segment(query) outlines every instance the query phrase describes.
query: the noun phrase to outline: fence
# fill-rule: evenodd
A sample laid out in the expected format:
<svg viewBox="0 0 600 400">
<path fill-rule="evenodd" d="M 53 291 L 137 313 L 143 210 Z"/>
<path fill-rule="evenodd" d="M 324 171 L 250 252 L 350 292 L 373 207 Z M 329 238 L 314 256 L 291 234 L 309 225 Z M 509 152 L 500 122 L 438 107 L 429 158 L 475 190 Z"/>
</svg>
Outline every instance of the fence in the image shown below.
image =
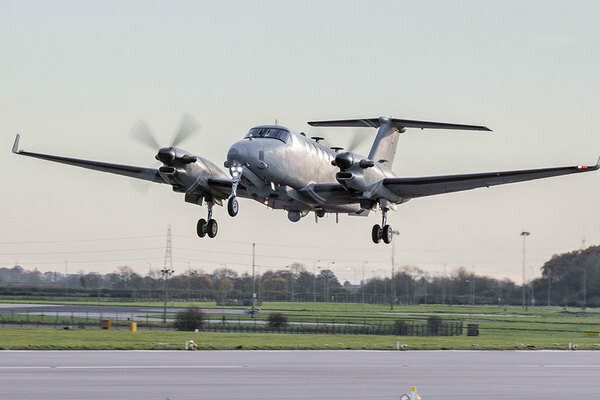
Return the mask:
<svg viewBox="0 0 600 400">
<path fill-rule="evenodd" d="M 418 336 L 454 336 L 463 334 L 463 322 L 437 322 L 433 324 L 429 322 L 408 322 L 392 325 L 374 322 L 366 323 L 307 321 L 293 321 L 282 327 L 269 327 L 265 320 L 231 319 L 226 319 L 224 315 L 220 321 L 212 320 L 205 321 L 202 331 L 209 332 L 266 333 L 305 334 L 379 335 Z M 13 311 L 9 314 L 0 314 L 0 327 L 28 327 L 35 328 L 46 327 L 76 329 L 96 329 L 102 327 L 102 320 L 110 318 L 113 329 L 127 329 L 130 322 L 136 322 L 138 329 L 153 330 L 175 330 L 172 320 L 173 314 L 168 314 L 167 324 L 162 322 L 162 317 L 157 315 L 133 313 L 62 312 L 18 312 Z"/>
<path fill-rule="evenodd" d="M 206 324 L 201 331 L 216 332 L 249 333 L 271 333 L 294 334 L 331 334 L 354 335 L 384 335 L 407 336 L 459 336 L 463 334 L 463 323 L 462 322 L 454 322 L 444 323 L 434 326 L 430 324 L 424 323 L 419 324 L 415 323 L 405 324 L 402 330 L 398 330 L 395 325 L 386 325 L 382 324 L 374 325 L 357 325 L 335 324 L 309 325 L 293 325 L 289 324 L 282 327 L 269 327 L 268 325 L 256 324 Z"/>
</svg>

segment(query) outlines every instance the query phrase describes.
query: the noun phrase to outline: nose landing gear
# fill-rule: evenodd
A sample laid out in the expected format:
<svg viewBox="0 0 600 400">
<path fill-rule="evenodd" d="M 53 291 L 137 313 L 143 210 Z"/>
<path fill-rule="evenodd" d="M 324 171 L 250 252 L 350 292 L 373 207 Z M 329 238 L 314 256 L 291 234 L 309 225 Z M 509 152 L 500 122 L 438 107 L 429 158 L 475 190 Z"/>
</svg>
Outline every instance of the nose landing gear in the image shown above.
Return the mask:
<svg viewBox="0 0 600 400">
<path fill-rule="evenodd" d="M 227 205 L 228 214 L 232 217 L 234 217 L 238 214 L 239 210 L 239 204 L 237 198 L 234 196 L 229 199 Z"/>
<path fill-rule="evenodd" d="M 197 223 L 197 235 L 202 238 L 208 234 L 209 237 L 212 238 L 216 237 L 218 230 L 218 225 L 216 220 L 212 219 L 212 209 L 214 204 L 211 202 L 207 202 L 208 210 L 208 222 L 204 219 L 199 219 Z"/>
<path fill-rule="evenodd" d="M 382 206 L 382 222 L 381 226 L 377 224 L 373 226 L 372 231 L 372 239 L 375 244 L 377 244 L 383 239 L 384 243 L 389 244 L 392 242 L 393 236 L 393 231 L 391 226 L 387 224 L 387 216 L 388 208 Z"/>
<path fill-rule="evenodd" d="M 239 183 L 241 179 L 241 175 L 243 172 L 243 167 L 238 163 L 234 162 L 234 165 L 230 166 L 230 170 L 233 180 L 231 193 L 228 199 L 227 207 L 228 213 L 231 217 L 235 217 L 239 211 L 239 205 L 236 197 L 237 195 L 237 188 Z"/>
</svg>

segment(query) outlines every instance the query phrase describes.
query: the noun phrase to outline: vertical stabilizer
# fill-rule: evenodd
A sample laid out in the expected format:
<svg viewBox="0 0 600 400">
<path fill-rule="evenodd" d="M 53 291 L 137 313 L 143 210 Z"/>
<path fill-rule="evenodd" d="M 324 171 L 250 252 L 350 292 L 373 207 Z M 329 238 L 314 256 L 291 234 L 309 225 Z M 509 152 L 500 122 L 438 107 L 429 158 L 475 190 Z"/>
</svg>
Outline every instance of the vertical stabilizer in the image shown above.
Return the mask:
<svg viewBox="0 0 600 400">
<path fill-rule="evenodd" d="M 397 147 L 399 135 L 406 130 L 405 129 L 396 127 L 393 120 L 382 117 L 379 117 L 379 129 L 378 131 L 372 147 L 368 156 L 370 160 L 382 163 L 391 168 L 393 163 Z"/>
</svg>

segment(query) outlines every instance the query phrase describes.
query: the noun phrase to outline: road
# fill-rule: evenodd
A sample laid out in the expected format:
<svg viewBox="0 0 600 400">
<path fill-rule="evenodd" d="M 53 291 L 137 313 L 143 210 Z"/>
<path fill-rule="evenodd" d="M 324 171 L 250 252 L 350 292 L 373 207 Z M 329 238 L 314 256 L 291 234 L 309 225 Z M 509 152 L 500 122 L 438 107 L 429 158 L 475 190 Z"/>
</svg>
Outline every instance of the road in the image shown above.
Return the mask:
<svg viewBox="0 0 600 400">
<path fill-rule="evenodd" d="M 395 399 L 414 385 L 424 400 L 443 399 L 564 399 L 569 398 L 586 399 L 597 398 L 600 391 L 600 352 L 513 351 L 296 351 L 2 351 L 0 355 L 0 398 L 13 399 L 170 399 L 174 400 L 191 399 Z"/>
<path fill-rule="evenodd" d="M 118 319 L 134 318 L 138 319 L 146 314 L 155 315 L 162 315 L 163 311 L 163 307 L 141 306 L 90 305 L 73 305 L 69 304 L 65 305 L 55 304 L 34 304 L 0 303 L 0 314 L 6 314 L 57 315 L 63 317 L 102 318 L 111 318 L 118 315 Z M 244 309 L 230 309 L 208 308 L 200 310 L 206 313 L 224 315 L 244 315 Z M 169 307 L 167 311 L 170 315 L 186 309 L 184 308 Z"/>
</svg>

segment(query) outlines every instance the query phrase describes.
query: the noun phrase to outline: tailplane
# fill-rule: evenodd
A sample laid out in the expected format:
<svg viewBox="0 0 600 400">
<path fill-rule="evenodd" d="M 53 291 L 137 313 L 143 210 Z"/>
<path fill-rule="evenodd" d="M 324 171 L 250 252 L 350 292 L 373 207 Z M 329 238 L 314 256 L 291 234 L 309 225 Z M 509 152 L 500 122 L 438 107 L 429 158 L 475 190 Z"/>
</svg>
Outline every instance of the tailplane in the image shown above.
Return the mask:
<svg viewBox="0 0 600 400">
<path fill-rule="evenodd" d="M 400 119 L 380 117 L 378 118 L 339 120 L 321 121 L 307 122 L 311 126 L 334 127 L 368 127 L 379 128 L 378 132 L 368 157 L 374 161 L 384 163 L 390 168 L 395 156 L 399 134 L 405 132 L 407 128 L 434 129 L 469 130 L 486 131 L 492 131 L 484 126 L 447 123 Z"/>
</svg>

